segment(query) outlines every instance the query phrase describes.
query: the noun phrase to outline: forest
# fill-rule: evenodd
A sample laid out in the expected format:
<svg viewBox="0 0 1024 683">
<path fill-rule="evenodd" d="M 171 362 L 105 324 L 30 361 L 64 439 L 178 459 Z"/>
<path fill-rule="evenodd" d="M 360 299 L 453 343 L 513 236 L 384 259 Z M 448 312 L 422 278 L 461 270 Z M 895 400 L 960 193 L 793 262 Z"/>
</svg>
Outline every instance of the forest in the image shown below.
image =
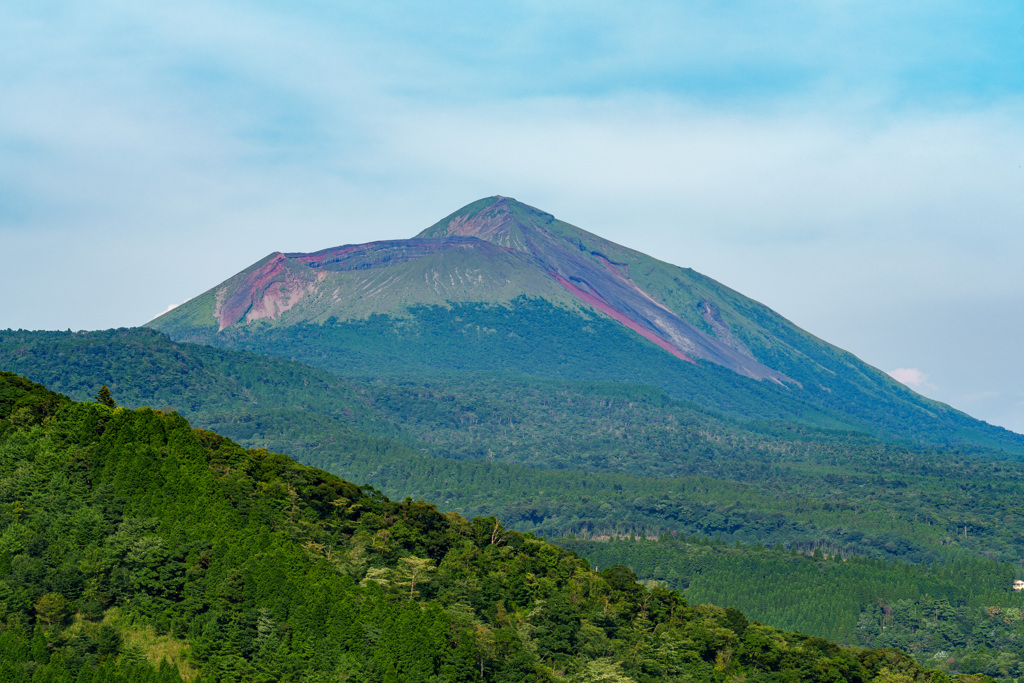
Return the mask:
<svg viewBox="0 0 1024 683">
<path fill-rule="evenodd" d="M 712 603 L 739 609 L 758 621 L 851 645 L 899 647 L 930 667 L 1009 677 L 1019 664 L 1020 626 L 1008 581 L 1019 577 L 1024 540 L 1017 521 L 1024 518 L 1018 493 L 1024 469 L 1015 455 L 982 447 L 942 447 L 879 439 L 864 433 L 771 419 L 745 420 L 696 406 L 651 387 L 610 382 L 573 381 L 484 373 L 438 377 L 342 377 L 288 360 L 171 341 L 159 333 L 139 329 L 83 333 L 0 332 L 0 367 L 14 369 L 76 398 L 90 400 L 104 383 L 119 404 L 179 411 L 194 424 L 228 436 L 245 447 L 286 453 L 351 481 L 367 482 L 394 499 L 423 498 L 465 518 L 496 516 L 506 528 L 563 544 L 600 567 L 627 566 L 641 579 L 681 591 L 690 604 Z M 933 628 L 919 617 L 926 600 L 946 600 L 959 626 L 945 629 L 944 639 L 922 637 Z M 772 591 L 754 589 L 758 577 L 775 577 Z M 956 567 L 977 565 L 985 570 L 949 575 Z M 861 622 L 887 624 L 871 637 Z M 633 545 L 608 539 L 643 538 Z"/>
<path fill-rule="evenodd" d="M 673 397 L 737 419 L 773 419 L 860 432 L 885 439 L 905 439 L 929 445 L 974 444 L 1024 455 L 1024 436 L 973 419 L 942 403 L 925 399 L 848 353 L 781 323 L 760 307 L 749 313 L 787 341 L 788 353 L 765 347 L 762 360 L 788 374 L 798 388 L 751 380 L 715 364 L 682 362 L 605 316 L 581 316 L 541 299 L 520 297 L 506 305 L 449 302 L 449 306 L 412 306 L 402 315 L 373 315 L 361 320 L 330 320 L 279 326 L 263 322 L 216 332 L 216 327 L 156 326 L 174 339 L 292 359 L 343 377 L 381 377 L 391 379 L 488 372 L 550 379 L 626 383 L 656 388 Z"/>
<path fill-rule="evenodd" d="M 621 561 L 649 580 L 684 591 L 689 602 L 730 605 L 742 610 L 747 616 L 783 628 L 821 635 L 831 640 L 867 647 L 895 647 L 913 654 L 925 665 L 943 670 L 976 671 L 998 678 L 1016 679 L 1024 675 L 1024 621 L 1020 612 L 1024 605 L 1024 594 L 1010 590 L 1017 571 L 1012 565 L 958 553 L 938 562 L 917 564 L 853 556 L 844 558 L 819 547 L 809 552 L 766 548 L 758 544 L 747 546 L 694 536 L 677 538 L 667 535 L 659 539 L 614 538 L 599 542 L 564 538 L 558 544 L 586 556 L 597 567 Z"/>
<path fill-rule="evenodd" d="M 123 405 L 175 409 L 199 426 L 217 431 L 247 446 L 288 452 L 301 461 L 374 486 L 395 497 L 420 496 L 465 515 L 493 514 L 514 528 L 546 536 L 698 534 L 727 541 L 812 549 L 816 544 L 839 548 L 845 553 L 915 562 L 940 559 L 952 548 L 1003 561 L 1024 561 L 1024 508 L 1018 492 L 1024 473 L 1019 456 L 979 447 L 938 448 L 877 439 L 865 434 L 769 420 L 742 420 L 697 407 L 649 387 L 608 382 L 567 381 L 483 373 L 433 378 L 355 380 L 276 358 L 175 342 L 147 329 L 84 333 L 0 332 L 0 364 L 81 400 L 91 398 L 104 383 Z"/>
<path fill-rule="evenodd" d="M 264 449 L 244 449 L 222 436 L 194 427 L 174 412 L 118 407 L 112 394 L 98 393 L 100 401 L 77 403 L 11 373 L 1 373 L 0 392 L 0 678 L 11 681 L 611 681 L 758 680 L 943 681 L 946 673 L 921 668 L 911 656 L 892 649 L 852 649 L 748 620 L 739 610 L 690 605 L 676 590 L 640 584 L 628 568 L 617 564 L 597 571 L 572 552 L 505 528 L 494 517 L 467 519 L 411 498 L 400 502 Z"/>
</svg>

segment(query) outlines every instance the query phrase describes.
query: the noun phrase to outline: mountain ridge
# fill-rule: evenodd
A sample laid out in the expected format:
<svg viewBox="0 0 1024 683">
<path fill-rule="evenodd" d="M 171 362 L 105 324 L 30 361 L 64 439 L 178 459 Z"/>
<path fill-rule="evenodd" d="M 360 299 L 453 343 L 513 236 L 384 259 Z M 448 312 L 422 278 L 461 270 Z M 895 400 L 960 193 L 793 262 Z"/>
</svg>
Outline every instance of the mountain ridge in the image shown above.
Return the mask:
<svg viewBox="0 0 1024 683">
<path fill-rule="evenodd" d="M 891 650 L 859 650 L 749 621 L 738 609 L 689 605 L 678 592 L 638 583 L 632 570 L 618 564 L 599 572 L 573 553 L 505 528 L 495 518 L 448 516 L 423 500 L 394 502 L 378 493 L 263 449 L 248 450 L 215 433 L 195 428 L 175 413 L 70 401 L 16 375 L 0 372 L 0 473 L 6 489 L 0 564 L 5 622 L 0 627 L 0 679 L 17 683 L 33 681 L 261 681 L 358 680 L 373 683 L 475 683 L 610 681 L 682 681 L 760 678 L 817 681 L 950 681 L 948 674 L 923 668 L 908 654 Z M 144 630 L 160 637 L 163 647 L 138 648 L 126 642 Z"/>
</svg>

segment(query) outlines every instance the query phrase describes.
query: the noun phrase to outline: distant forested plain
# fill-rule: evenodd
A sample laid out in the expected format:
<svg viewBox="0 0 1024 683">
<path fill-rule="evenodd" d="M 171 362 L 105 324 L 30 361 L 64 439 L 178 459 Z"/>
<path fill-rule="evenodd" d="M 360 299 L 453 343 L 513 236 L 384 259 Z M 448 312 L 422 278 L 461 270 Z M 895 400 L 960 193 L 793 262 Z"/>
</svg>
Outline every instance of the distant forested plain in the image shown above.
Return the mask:
<svg viewBox="0 0 1024 683">
<path fill-rule="evenodd" d="M 345 376 L 285 359 L 173 341 L 154 331 L 134 329 L 89 333 L 0 332 L 0 366 L 79 399 L 91 399 L 105 383 L 119 404 L 177 411 L 195 424 L 232 438 L 245 447 L 283 452 L 352 481 L 369 483 L 390 497 L 422 499 L 469 518 L 493 515 L 509 528 L 557 541 L 601 567 L 627 565 L 642 579 L 683 591 L 688 601 L 740 608 L 751 619 L 853 645 L 903 648 L 929 667 L 1007 677 L 1021 676 L 1022 597 L 1009 589 L 1024 559 L 1024 503 L 1020 494 L 1024 468 L 1016 454 L 983 444 L 936 444 L 933 439 L 881 438 L 870 430 L 840 429 L 817 407 L 802 423 L 761 408 L 756 419 L 742 419 L 726 404 L 710 409 L 630 378 L 575 380 L 529 376 L 502 366 L 491 372 L 414 373 L 369 366 Z"/>
</svg>

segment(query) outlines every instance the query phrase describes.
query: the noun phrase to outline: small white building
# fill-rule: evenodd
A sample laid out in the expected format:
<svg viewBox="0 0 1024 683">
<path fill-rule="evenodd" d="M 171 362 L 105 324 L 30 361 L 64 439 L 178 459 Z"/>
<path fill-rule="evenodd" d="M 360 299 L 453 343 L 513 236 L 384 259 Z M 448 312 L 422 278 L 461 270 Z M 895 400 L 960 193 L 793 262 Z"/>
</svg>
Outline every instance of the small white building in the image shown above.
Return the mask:
<svg viewBox="0 0 1024 683">
<path fill-rule="evenodd" d="M 1013 591 L 1020 592 L 1024 591 L 1024 580 L 1017 579 L 1013 581 L 1012 587 Z"/>
</svg>

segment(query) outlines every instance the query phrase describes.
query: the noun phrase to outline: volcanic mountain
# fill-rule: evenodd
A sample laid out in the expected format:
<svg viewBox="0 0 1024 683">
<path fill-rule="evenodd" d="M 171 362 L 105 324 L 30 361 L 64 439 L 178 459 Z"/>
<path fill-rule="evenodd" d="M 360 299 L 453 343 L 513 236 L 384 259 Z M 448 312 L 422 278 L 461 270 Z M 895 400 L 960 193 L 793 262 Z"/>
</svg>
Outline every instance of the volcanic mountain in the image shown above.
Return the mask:
<svg viewBox="0 0 1024 683">
<path fill-rule="evenodd" d="M 929 441 L 957 441 L 965 423 L 979 435 L 972 442 L 1018 442 L 1016 435 L 982 424 L 944 405 L 919 396 L 848 353 L 819 340 L 766 307 L 693 270 L 669 264 L 594 235 L 511 198 L 496 196 L 471 203 L 411 238 L 342 246 L 311 253 L 275 253 L 148 324 L 176 339 L 251 350 L 297 359 L 341 374 L 467 370 L 497 370 L 573 378 L 623 380 L 651 384 L 709 407 L 748 417 L 782 417 L 903 436 L 928 434 Z"/>
<path fill-rule="evenodd" d="M 722 310 L 704 277 L 650 258 L 558 220 L 550 215 L 504 196 L 475 201 L 409 240 L 392 240 L 337 247 L 308 254 L 275 252 L 207 293 L 151 323 L 159 329 L 176 330 L 186 319 L 218 330 L 257 323 L 288 324 L 364 318 L 372 313 L 401 314 L 411 305 L 441 305 L 470 302 L 507 303 L 519 297 L 538 297 L 565 308 L 609 317 L 683 361 L 706 360 L 752 378 L 780 382 L 791 381 L 785 375 L 759 362 L 732 331 Z M 196 308 L 208 313 L 206 320 L 196 319 Z M 681 286 L 689 296 L 679 297 Z"/>
</svg>

